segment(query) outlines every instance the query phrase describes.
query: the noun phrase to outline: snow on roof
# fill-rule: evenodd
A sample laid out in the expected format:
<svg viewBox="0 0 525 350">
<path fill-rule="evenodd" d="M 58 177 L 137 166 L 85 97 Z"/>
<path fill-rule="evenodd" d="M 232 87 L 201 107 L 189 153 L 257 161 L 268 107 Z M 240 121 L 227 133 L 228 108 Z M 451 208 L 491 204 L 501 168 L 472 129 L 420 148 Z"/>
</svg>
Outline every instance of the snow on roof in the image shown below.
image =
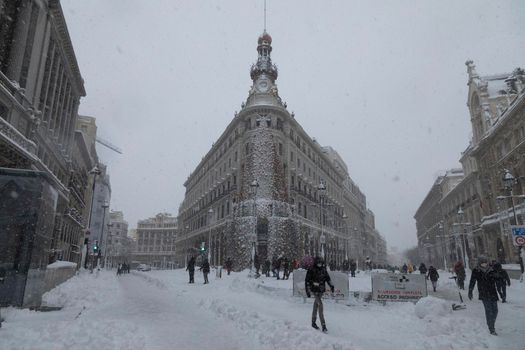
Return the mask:
<svg viewBox="0 0 525 350">
<path fill-rule="evenodd" d="M 47 268 L 48 269 L 54 269 L 70 267 L 76 267 L 77 265 L 77 264 L 72 262 L 66 261 L 56 261 L 53 263 L 48 265 Z"/>
</svg>

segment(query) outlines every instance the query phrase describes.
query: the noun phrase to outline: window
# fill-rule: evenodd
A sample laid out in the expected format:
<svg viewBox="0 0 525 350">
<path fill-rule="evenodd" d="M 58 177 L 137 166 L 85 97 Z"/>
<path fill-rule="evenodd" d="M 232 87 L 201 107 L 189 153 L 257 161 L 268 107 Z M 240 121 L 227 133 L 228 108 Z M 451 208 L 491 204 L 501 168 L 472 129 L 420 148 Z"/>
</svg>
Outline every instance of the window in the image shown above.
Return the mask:
<svg viewBox="0 0 525 350">
<path fill-rule="evenodd" d="M 283 154 L 283 145 L 284 144 L 280 143 L 278 145 L 278 152 L 281 157 Z"/>
</svg>

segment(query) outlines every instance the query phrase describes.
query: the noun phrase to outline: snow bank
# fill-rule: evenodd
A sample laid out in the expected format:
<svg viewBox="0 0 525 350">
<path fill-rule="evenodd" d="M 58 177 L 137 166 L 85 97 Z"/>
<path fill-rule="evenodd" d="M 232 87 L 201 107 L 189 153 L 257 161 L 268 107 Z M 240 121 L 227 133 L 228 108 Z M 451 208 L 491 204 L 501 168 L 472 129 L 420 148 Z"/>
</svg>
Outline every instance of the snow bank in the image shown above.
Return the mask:
<svg viewBox="0 0 525 350">
<path fill-rule="evenodd" d="M 446 316 L 452 312 L 450 302 L 432 296 L 428 296 L 420 299 L 417 303 L 415 309 L 415 315 L 421 319 L 433 319 L 433 318 Z"/>
<path fill-rule="evenodd" d="M 66 261 L 55 261 L 54 263 L 47 265 L 47 269 L 54 269 L 68 267 L 72 267 L 76 268 L 77 266 L 77 264 L 72 262 Z"/>
</svg>

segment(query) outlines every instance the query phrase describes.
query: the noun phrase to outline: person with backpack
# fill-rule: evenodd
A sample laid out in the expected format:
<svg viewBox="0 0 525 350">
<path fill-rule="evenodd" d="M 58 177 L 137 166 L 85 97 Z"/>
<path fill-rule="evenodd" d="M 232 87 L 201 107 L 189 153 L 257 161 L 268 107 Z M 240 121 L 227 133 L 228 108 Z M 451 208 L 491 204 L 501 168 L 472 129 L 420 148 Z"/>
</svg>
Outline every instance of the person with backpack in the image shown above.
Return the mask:
<svg viewBox="0 0 525 350">
<path fill-rule="evenodd" d="M 496 272 L 497 276 L 496 285 L 497 291 L 500 297 L 501 297 L 502 303 L 506 303 L 506 287 L 511 285 L 510 279 L 508 274 L 506 270 L 503 269 L 501 264 L 498 262 L 496 262 L 493 267 L 493 270 Z"/>
<path fill-rule="evenodd" d="M 435 292 L 436 292 L 437 282 L 439 278 L 439 275 L 436 269 L 431 265 L 428 270 L 428 276 L 427 276 L 430 280 L 432 284 L 433 290 Z"/>
<path fill-rule="evenodd" d="M 457 283 L 459 288 L 463 290 L 464 290 L 464 283 L 466 276 L 465 268 L 462 261 L 457 261 L 454 266 L 454 271 L 457 277 Z"/>
<path fill-rule="evenodd" d="M 496 283 L 498 276 L 496 272 L 488 265 L 488 259 L 484 256 L 480 256 L 478 259 L 478 264 L 472 271 L 469 286 L 468 296 L 470 300 L 472 300 L 474 287 L 477 283 L 479 298 L 483 303 L 485 311 L 486 321 L 491 335 L 497 335 L 495 328 L 495 323 L 498 312 L 497 301 L 499 301 L 496 287 Z"/>
<path fill-rule="evenodd" d="M 208 284 L 209 283 L 208 279 L 208 275 L 210 271 L 210 265 L 207 258 L 205 258 L 200 269 L 203 273 L 204 280 L 204 284 Z"/>
<path fill-rule="evenodd" d="M 314 302 L 312 316 L 312 326 L 315 330 L 320 328 L 316 325 L 317 314 L 318 312 L 321 323 L 322 331 L 326 333 L 327 331 L 323 308 L 322 297 L 325 291 L 326 286 L 324 285 L 328 284 L 333 294 L 334 290 L 334 286 L 331 282 L 331 280 L 325 265 L 324 260 L 320 257 L 316 257 L 314 260 L 314 265 L 308 269 L 305 280 L 305 290 L 308 298 L 310 299 L 312 292 L 315 298 Z"/>
<path fill-rule="evenodd" d="M 194 278 L 195 266 L 196 260 L 194 256 L 192 256 L 188 262 L 186 270 L 187 271 L 189 272 L 189 284 L 194 283 Z"/>
</svg>

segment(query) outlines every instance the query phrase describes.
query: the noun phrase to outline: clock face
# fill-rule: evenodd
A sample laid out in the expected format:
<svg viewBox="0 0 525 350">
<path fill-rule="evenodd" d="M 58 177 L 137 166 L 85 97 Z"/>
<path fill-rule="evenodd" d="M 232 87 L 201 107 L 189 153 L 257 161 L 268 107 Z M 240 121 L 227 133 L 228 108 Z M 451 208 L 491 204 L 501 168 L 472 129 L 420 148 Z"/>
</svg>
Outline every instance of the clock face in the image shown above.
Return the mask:
<svg viewBox="0 0 525 350">
<path fill-rule="evenodd" d="M 257 84 L 257 90 L 261 92 L 267 92 L 269 88 L 269 84 L 267 80 L 260 80 Z"/>
</svg>

